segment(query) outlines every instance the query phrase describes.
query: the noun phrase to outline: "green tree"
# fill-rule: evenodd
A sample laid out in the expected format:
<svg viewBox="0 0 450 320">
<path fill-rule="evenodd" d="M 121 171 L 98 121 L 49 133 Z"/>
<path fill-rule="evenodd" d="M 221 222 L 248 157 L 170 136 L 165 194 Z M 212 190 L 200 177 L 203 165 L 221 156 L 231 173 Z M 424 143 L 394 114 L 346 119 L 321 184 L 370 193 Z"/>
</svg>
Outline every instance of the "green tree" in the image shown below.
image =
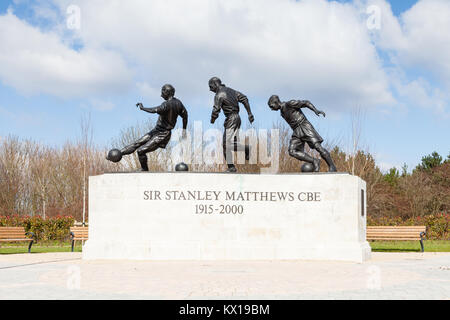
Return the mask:
<svg viewBox="0 0 450 320">
<path fill-rule="evenodd" d="M 450 163 L 450 151 L 449 153 L 446 160 L 445 159 L 444 163 Z"/>
<path fill-rule="evenodd" d="M 420 163 L 417 167 L 417 169 L 425 170 L 428 170 L 435 167 L 440 166 L 442 163 L 443 158 L 442 157 L 438 152 L 434 151 L 431 155 L 429 155 L 422 157 L 421 164 Z"/>
<path fill-rule="evenodd" d="M 402 167 L 402 172 L 401 176 L 404 177 L 408 175 L 407 168 L 408 170 L 408 167 L 406 163 L 404 163 Z"/>
<path fill-rule="evenodd" d="M 395 186 L 398 182 L 398 180 L 400 176 L 399 172 L 397 168 L 394 167 L 388 170 L 390 171 L 383 176 L 383 177 L 386 182 L 388 182 L 391 186 Z"/>
</svg>

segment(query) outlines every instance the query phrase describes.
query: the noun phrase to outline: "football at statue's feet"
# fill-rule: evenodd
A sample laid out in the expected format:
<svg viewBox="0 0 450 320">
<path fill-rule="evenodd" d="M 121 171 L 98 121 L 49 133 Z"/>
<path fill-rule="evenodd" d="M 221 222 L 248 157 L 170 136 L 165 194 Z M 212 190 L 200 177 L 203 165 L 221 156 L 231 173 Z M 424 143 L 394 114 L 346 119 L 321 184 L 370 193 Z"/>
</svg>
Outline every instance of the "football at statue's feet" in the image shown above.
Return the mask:
<svg viewBox="0 0 450 320">
<path fill-rule="evenodd" d="M 109 151 L 107 156 L 106 159 L 113 162 L 119 162 L 122 158 L 122 154 L 120 150 L 116 149 L 113 149 Z"/>
<path fill-rule="evenodd" d="M 306 162 L 301 166 L 301 172 L 313 172 L 314 170 L 314 165 L 312 163 Z"/>
<path fill-rule="evenodd" d="M 175 167 L 175 171 L 189 171 L 188 166 L 188 165 L 182 162 L 180 163 L 178 163 Z"/>
</svg>

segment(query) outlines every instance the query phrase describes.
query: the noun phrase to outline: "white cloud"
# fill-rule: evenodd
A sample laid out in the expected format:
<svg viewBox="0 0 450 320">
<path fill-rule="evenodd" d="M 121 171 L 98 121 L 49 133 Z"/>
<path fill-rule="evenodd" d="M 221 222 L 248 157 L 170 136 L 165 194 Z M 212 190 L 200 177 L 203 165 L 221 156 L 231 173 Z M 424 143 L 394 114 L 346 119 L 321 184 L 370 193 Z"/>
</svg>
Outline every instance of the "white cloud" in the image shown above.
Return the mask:
<svg viewBox="0 0 450 320">
<path fill-rule="evenodd" d="M 102 111 L 107 111 L 111 110 L 115 108 L 115 104 L 110 101 L 105 101 L 97 99 L 92 99 L 91 102 L 91 106 L 95 109 Z"/>
<path fill-rule="evenodd" d="M 161 85 L 168 82 L 173 84 L 181 97 L 188 97 L 189 102 L 203 101 L 202 95 L 210 98 L 207 82 L 211 76 L 220 76 L 225 83 L 250 95 L 266 98 L 276 92 L 286 99 L 297 98 L 307 98 L 331 109 L 358 105 L 369 106 L 394 102 L 388 87 L 388 81 L 366 28 L 354 5 L 318 0 L 306 0 L 298 2 L 285 0 L 223 0 L 174 0 L 130 1 L 102 0 L 96 1 L 80 0 L 75 3 L 81 8 L 81 28 L 78 33 L 86 48 L 109 48 L 122 55 L 133 66 L 139 66 L 138 82 L 147 82 L 150 87 L 159 89 Z M 74 1 L 56 0 L 63 12 Z"/>
<path fill-rule="evenodd" d="M 419 78 L 414 80 L 408 81 L 400 81 L 396 79 L 393 79 L 394 86 L 397 91 L 404 101 L 416 105 L 420 107 L 427 108 L 433 110 L 443 116 L 450 117 L 450 114 L 447 113 L 448 94 L 445 93 L 438 88 L 432 87 L 424 78 Z"/>
<path fill-rule="evenodd" d="M 420 66 L 428 69 L 446 81 L 450 89 L 450 32 L 450 1 L 446 0 L 421 0 L 413 8 L 402 15 L 401 19 L 403 27 L 405 40 L 404 45 L 398 48 L 393 47 L 398 51 L 400 61 L 405 64 L 410 65 Z"/>
<path fill-rule="evenodd" d="M 44 32 L 23 22 L 12 14 L 0 16 L 0 40 L 7 45 L 0 48 L 0 80 L 24 92 L 33 93 L 42 92 L 65 97 L 85 95 L 99 97 L 102 92 L 123 92 L 132 84 L 144 98 L 157 98 L 162 84 L 171 82 L 176 88 L 177 94 L 186 104 L 210 106 L 211 94 L 208 90 L 207 81 L 212 76 L 219 76 L 227 84 L 263 102 L 271 94 L 278 93 L 283 99 L 307 98 L 327 110 L 340 110 L 346 107 L 391 107 L 397 103 L 392 92 L 403 98 L 414 92 L 420 105 L 433 104 L 439 112 L 446 112 L 448 95 L 441 89 L 432 87 L 427 79 L 393 78 L 390 71 L 384 67 L 376 49 L 389 50 L 398 73 L 409 66 L 426 68 L 450 84 L 450 34 L 438 30 L 449 30 L 448 8 L 450 0 L 422 0 L 399 18 L 394 16 L 386 0 L 359 0 L 345 4 L 320 0 L 167 0 L 132 0 L 128 1 L 110 0 L 52 0 L 60 9 L 59 15 L 64 16 L 69 5 L 78 5 L 81 10 L 81 29 L 74 31 L 63 30 L 65 23 L 54 27 L 52 32 Z M 381 30 L 373 32 L 366 28 L 366 6 L 376 3 L 382 10 Z M 67 33 L 84 44 L 79 53 L 68 46 Z M 50 18 L 53 13 L 42 10 Z"/>
<path fill-rule="evenodd" d="M 145 82 L 137 82 L 136 85 L 141 96 L 147 99 L 154 100 L 158 99 L 160 96 L 160 88 L 157 88 L 150 85 L 149 83 Z"/>
<path fill-rule="evenodd" d="M 122 58 L 117 53 L 99 48 L 86 48 L 78 52 L 64 45 L 58 35 L 52 32 L 44 33 L 16 17 L 11 11 L 4 15 L 0 16 L 0 74 L 0 81 L 26 94 L 45 93 L 64 98 L 109 92 L 122 91 L 129 86 L 132 75 Z"/>
<path fill-rule="evenodd" d="M 373 34 L 378 47 L 389 52 L 391 56 L 391 61 L 397 69 L 397 73 L 402 73 L 401 79 L 395 75 L 390 78 L 393 86 L 403 98 L 410 101 L 419 106 L 432 108 L 440 115 L 449 116 L 448 105 L 450 98 L 450 33 L 446 31 L 450 29 L 450 0 L 420 0 L 413 7 L 406 11 L 398 18 L 393 15 L 390 5 L 384 0 L 368 0 L 366 5 L 375 4 L 381 9 L 381 28 Z M 412 69 L 415 75 L 406 76 L 408 69 Z M 428 75 L 427 79 L 423 78 Z"/>
<path fill-rule="evenodd" d="M 42 126 L 45 122 L 42 114 L 37 113 L 31 114 L 27 112 L 13 110 L 0 106 L 0 119 L 1 119 L 10 124 L 13 124 L 19 127 L 29 127 Z"/>
</svg>

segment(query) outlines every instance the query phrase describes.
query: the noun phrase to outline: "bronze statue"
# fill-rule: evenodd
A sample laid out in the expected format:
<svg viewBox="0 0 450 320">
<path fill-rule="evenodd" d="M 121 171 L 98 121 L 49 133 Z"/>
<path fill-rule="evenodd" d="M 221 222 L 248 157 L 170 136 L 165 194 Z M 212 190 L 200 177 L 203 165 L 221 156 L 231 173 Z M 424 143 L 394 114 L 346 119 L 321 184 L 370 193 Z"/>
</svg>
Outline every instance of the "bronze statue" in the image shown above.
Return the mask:
<svg viewBox="0 0 450 320">
<path fill-rule="evenodd" d="M 301 109 L 306 107 L 315 112 L 318 117 L 321 113 L 325 118 L 325 113 L 316 109 L 312 103 L 306 100 L 291 100 L 287 102 L 281 102 L 277 95 L 272 95 L 269 99 L 268 104 L 271 109 L 275 111 L 280 110 L 282 116 L 294 131 L 289 146 L 289 155 L 297 159 L 312 164 L 314 168 L 314 172 L 319 172 L 320 168 L 320 160 L 312 157 L 306 153 L 304 151 L 305 142 L 308 143 L 309 147 L 318 151 L 320 155 L 325 161 L 329 168 L 329 172 L 335 172 L 337 171 L 335 166 L 328 151 L 321 146 L 323 139 L 317 132 L 312 125 L 306 118 Z"/>
<path fill-rule="evenodd" d="M 235 172 L 237 171 L 232 158 L 232 148 L 236 151 L 245 151 L 245 157 L 248 161 L 250 152 L 248 144 L 244 146 L 238 143 L 237 138 L 237 134 L 241 124 L 241 120 L 239 114 L 239 103 L 243 104 L 247 112 L 250 123 L 253 123 L 254 119 L 247 97 L 240 92 L 225 86 L 218 77 L 214 77 L 209 80 L 209 85 L 210 91 L 215 92 L 214 105 L 211 117 L 211 123 L 214 123 L 218 117 L 221 110 L 223 110 L 225 116 L 223 142 L 223 153 L 228 166 L 227 172 Z"/>
<path fill-rule="evenodd" d="M 145 108 L 142 103 L 137 103 L 136 106 L 142 110 L 151 113 L 157 113 L 159 116 L 157 123 L 154 129 L 149 132 L 132 144 L 125 147 L 120 152 L 115 149 L 111 150 L 106 159 L 115 162 L 120 161 L 122 155 L 127 155 L 137 151 L 140 164 L 142 168 L 141 171 L 149 171 L 147 162 L 148 160 L 146 154 L 156 150 L 159 148 L 165 148 L 170 140 L 171 135 L 171 131 L 175 126 L 179 115 L 183 120 L 183 138 L 186 138 L 186 131 L 188 120 L 188 113 L 181 101 L 174 97 L 175 91 L 174 86 L 167 84 L 162 87 L 161 96 L 165 101 L 160 106 L 152 108 Z"/>
</svg>

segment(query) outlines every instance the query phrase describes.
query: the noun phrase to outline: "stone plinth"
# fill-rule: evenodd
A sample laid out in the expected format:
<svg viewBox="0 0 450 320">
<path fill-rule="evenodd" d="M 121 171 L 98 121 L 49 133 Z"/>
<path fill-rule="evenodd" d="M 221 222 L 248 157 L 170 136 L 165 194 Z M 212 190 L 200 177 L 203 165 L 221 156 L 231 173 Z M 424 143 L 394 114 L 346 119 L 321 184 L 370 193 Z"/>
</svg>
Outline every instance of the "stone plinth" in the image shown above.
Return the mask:
<svg viewBox="0 0 450 320">
<path fill-rule="evenodd" d="M 107 174 L 89 177 L 89 239 L 83 247 L 83 259 L 187 260 L 268 260 L 279 259 L 337 260 L 361 262 L 370 258 L 371 249 L 366 239 L 366 184 L 360 178 L 343 173 L 295 174 L 268 175 L 172 172 L 174 173 L 131 173 Z"/>
</svg>

